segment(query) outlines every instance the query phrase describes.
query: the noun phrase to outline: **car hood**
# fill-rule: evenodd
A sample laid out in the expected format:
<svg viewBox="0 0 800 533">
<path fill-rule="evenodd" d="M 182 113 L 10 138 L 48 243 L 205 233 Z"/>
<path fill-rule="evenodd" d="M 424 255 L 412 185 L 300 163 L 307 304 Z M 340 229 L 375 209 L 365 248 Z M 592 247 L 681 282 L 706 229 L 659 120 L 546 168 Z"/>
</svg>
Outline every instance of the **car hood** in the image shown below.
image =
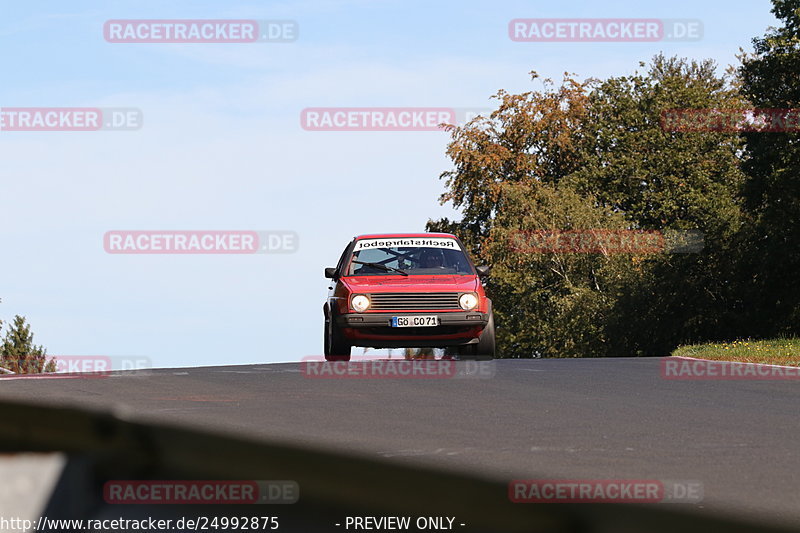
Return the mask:
<svg viewBox="0 0 800 533">
<path fill-rule="evenodd" d="M 343 282 L 347 284 L 353 292 L 395 292 L 400 291 L 423 292 L 439 292 L 450 291 L 471 292 L 477 290 L 478 282 L 477 277 L 472 275 L 414 275 L 410 276 L 392 275 L 378 275 L 376 276 L 354 276 L 342 278 Z"/>
</svg>

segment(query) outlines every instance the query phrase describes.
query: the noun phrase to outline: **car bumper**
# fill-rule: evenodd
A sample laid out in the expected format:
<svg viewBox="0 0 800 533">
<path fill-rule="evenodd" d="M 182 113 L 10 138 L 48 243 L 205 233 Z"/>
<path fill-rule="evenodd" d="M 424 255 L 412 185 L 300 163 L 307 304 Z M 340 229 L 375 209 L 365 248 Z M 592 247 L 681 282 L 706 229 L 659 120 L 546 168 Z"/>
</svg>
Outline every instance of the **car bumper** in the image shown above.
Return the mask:
<svg viewBox="0 0 800 533">
<path fill-rule="evenodd" d="M 337 325 L 341 327 L 354 328 L 364 328 L 385 326 L 391 327 L 392 317 L 431 316 L 437 316 L 439 320 L 439 326 L 433 326 L 426 328 L 391 328 L 395 330 L 410 329 L 427 329 L 434 330 L 438 327 L 451 326 L 484 327 L 489 321 L 489 313 L 473 312 L 429 312 L 421 311 L 416 312 L 372 313 L 353 313 L 337 316 Z"/>
<path fill-rule="evenodd" d="M 341 329 L 345 337 L 354 345 L 380 348 L 403 347 L 436 347 L 455 346 L 475 343 L 489 320 L 489 314 L 478 312 L 422 312 L 368 313 L 353 313 L 336 316 L 336 323 Z M 421 316 L 438 316 L 440 325 L 428 327 L 391 327 L 392 317 Z"/>
</svg>

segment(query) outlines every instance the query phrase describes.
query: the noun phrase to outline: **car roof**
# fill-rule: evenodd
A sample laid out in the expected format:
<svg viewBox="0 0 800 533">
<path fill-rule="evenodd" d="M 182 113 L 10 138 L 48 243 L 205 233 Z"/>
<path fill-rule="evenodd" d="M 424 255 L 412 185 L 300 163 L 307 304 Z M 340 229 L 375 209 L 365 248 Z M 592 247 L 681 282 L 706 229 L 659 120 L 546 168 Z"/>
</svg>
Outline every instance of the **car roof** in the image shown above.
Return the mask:
<svg viewBox="0 0 800 533">
<path fill-rule="evenodd" d="M 354 238 L 357 240 L 370 238 L 448 238 L 457 239 L 456 235 L 445 233 L 382 233 L 378 234 L 369 234 L 359 235 Z"/>
</svg>

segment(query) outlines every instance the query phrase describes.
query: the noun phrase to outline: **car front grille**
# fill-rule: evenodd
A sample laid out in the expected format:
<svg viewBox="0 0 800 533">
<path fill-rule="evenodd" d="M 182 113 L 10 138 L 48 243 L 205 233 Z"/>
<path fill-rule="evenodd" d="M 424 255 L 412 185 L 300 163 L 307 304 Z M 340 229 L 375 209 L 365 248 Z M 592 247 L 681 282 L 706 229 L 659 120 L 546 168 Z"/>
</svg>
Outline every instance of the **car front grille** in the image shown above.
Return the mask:
<svg viewBox="0 0 800 533">
<path fill-rule="evenodd" d="M 461 293 L 455 292 L 439 292 L 435 293 L 374 293 L 370 295 L 371 304 L 369 310 L 376 311 L 384 311 L 393 310 L 404 311 L 427 310 L 460 310 L 459 297 Z"/>
</svg>

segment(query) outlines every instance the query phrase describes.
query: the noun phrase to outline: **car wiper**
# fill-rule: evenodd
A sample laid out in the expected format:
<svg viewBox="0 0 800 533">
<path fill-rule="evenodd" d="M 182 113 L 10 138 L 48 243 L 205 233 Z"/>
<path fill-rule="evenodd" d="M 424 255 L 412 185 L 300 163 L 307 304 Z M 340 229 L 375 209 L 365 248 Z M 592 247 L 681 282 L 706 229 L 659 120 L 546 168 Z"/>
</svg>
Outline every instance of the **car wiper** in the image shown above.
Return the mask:
<svg viewBox="0 0 800 533">
<path fill-rule="evenodd" d="M 387 266 L 379 263 L 358 261 L 359 260 L 354 260 L 351 262 L 363 265 L 374 267 L 388 272 L 391 271 L 397 272 L 404 276 L 408 276 L 409 274 L 403 270 L 392 267 Z"/>
</svg>

